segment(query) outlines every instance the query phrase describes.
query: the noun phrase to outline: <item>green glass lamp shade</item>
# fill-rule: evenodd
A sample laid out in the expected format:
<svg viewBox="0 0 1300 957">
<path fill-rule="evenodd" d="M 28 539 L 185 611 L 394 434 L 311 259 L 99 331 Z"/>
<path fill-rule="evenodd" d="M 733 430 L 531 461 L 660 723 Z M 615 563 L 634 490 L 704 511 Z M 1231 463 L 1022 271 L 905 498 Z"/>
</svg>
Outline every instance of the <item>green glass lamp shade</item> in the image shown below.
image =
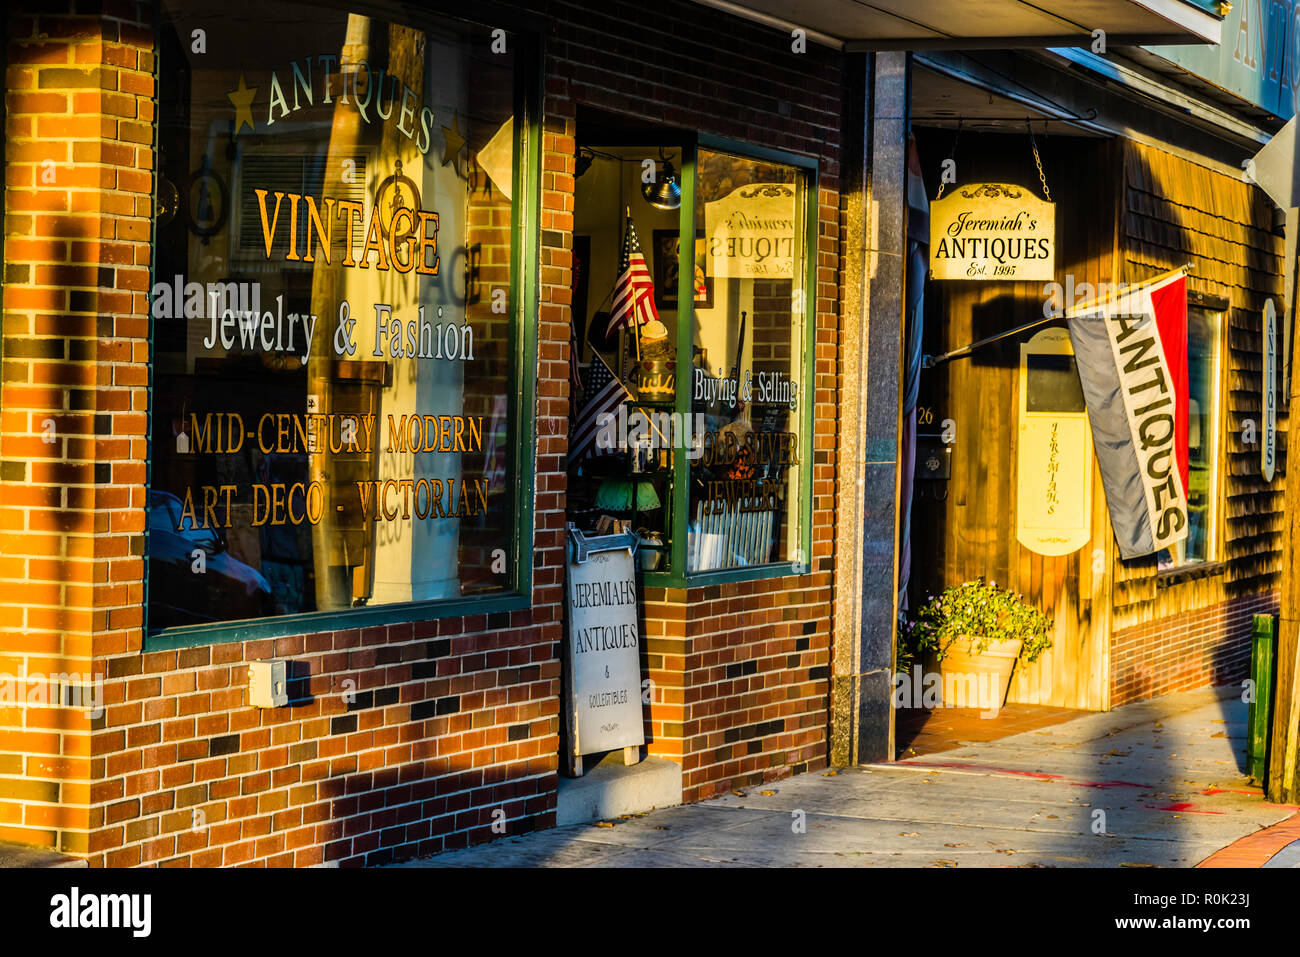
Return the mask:
<svg viewBox="0 0 1300 957">
<path fill-rule="evenodd" d="M 597 508 L 619 511 L 627 511 L 633 508 L 634 493 L 637 511 L 650 511 L 661 507 L 661 502 L 652 482 L 635 482 L 629 479 L 611 478 L 603 481 L 597 493 L 595 504 Z"/>
</svg>

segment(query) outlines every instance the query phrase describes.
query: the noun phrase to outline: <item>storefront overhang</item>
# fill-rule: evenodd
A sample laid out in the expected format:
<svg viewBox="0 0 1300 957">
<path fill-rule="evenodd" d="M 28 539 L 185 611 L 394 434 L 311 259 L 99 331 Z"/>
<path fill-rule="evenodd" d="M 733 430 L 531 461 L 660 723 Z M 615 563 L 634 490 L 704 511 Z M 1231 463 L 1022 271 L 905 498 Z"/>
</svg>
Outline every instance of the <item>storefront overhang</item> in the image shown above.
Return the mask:
<svg viewBox="0 0 1300 957">
<path fill-rule="evenodd" d="M 1212 0 L 1003 0 L 966 0 L 958 5 L 947 0 L 802 0 L 797 6 L 786 0 L 695 0 L 700 3 L 782 29 L 804 29 L 807 39 L 846 51 L 905 49 L 910 50 L 1092 46 L 1100 29 L 1108 46 L 1151 44 L 1217 44 L 1221 41 L 1222 13 L 1231 6 Z"/>
</svg>

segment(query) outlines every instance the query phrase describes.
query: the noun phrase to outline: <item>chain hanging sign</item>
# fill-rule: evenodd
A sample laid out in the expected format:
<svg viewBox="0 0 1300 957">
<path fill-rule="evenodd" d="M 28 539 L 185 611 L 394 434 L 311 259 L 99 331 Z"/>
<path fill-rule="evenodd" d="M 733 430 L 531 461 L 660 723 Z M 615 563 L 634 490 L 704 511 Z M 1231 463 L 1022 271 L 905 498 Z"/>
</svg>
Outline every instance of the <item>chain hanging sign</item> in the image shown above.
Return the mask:
<svg viewBox="0 0 1300 957">
<path fill-rule="evenodd" d="M 935 279 L 970 280 L 1049 281 L 1055 279 L 1055 203 L 1034 197 L 1027 188 L 1012 184 L 987 183 L 964 186 L 933 202 L 930 211 L 931 236 L 930 249 L 931 277 Z"/>
</svg>

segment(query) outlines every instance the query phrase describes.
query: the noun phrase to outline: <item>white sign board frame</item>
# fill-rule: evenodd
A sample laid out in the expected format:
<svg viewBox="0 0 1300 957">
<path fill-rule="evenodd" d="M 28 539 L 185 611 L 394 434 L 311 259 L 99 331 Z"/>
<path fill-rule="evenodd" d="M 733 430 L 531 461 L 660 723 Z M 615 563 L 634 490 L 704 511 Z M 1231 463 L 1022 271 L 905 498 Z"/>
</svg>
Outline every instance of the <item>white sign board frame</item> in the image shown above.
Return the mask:
<svg viewBox="0 0 1300 957">
<path fill-rule="evenodd" d="M 640 539 L 632 532 L 588 538 L 570 522 L 568 526 L 565 598 L 565 680 L 569 770 L 572 776 L 582 776 L 582 755 L 624 748 L 624 764 L 637 763 L 644 736 L 641 666 L 640 604 L 633 557 Z"/>
<path fill-rule="evenodd" d="M 796 188 L 793 184 L 773 183 L 755 183 L 738 187 L 721 199 L 705 204 L 705 235 L 708 275 L 714 278 L 792 279 L 796 273 L 794 269 L 797 229 Z"/>
</svg>

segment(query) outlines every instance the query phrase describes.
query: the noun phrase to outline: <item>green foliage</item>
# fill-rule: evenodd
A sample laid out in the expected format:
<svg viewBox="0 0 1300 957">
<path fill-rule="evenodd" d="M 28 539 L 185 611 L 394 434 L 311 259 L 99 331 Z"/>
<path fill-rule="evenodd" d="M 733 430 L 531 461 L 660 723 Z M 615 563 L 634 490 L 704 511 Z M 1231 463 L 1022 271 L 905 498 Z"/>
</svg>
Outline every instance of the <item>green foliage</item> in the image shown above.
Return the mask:
<svg viewBox="0 0 1300 957">
<path fill-rule="evenodd" d="M 1019 657 L 1031 663 L 1052 645 L 1052 622 L 1043 612 L 1025 603 L 1011 589 L 999 589 L 995 584 L 981 579 L 946 588 L 939 596 L 931 596 L 899 633 L 899 665 L 900 671 L 916 657 L 931 651 L 941 661 L 955 641 L 970 638 L 976 653 L 983 653 L 995 641 L 1020 639 L 1024 643 Z"/>
</svg>

